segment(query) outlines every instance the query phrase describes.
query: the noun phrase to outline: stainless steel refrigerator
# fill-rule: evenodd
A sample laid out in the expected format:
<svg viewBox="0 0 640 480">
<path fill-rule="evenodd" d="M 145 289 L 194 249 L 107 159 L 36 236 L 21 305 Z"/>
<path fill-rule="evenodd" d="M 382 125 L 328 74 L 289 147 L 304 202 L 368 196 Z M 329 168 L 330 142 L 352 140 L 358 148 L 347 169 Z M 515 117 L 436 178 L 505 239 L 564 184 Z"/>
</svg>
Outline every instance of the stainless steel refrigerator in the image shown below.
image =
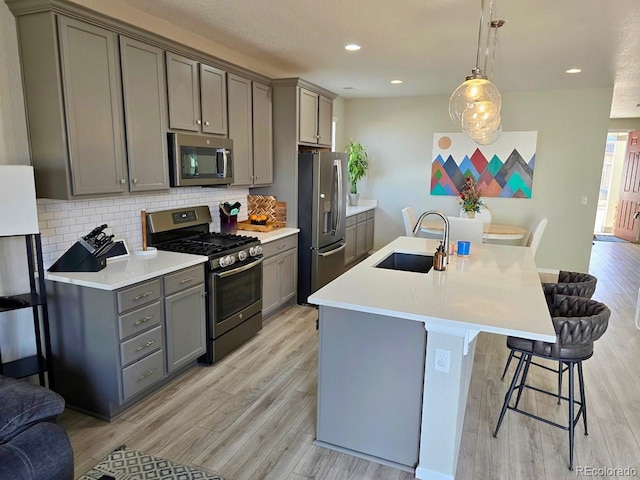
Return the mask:
<svg viewBox="0 0 640 480">
<path fill-rule="evenodd" d="M 307 303 L 308 296 L 340 275 L 344 270 L 347 168 L 347 155 L 343 153 L 325 152 L 299 153 L 298 160 L 298 228 L 300 229 L 298 251 L 298 303 Z"/>
</svg>

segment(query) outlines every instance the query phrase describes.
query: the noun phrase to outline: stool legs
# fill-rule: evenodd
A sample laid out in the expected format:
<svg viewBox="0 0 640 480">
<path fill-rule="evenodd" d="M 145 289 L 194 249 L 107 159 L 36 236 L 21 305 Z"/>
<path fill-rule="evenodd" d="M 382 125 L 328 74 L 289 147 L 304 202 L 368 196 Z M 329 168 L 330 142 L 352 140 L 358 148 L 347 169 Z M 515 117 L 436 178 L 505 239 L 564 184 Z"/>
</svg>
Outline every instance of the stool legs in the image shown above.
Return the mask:
<svg viewBox="0 0 640 480">
<path fill-rule="evenodd" d="M 525 355 L 521 354 L 517 367 L 508 391 L 507 391 L 498 422 L 494 431 L 493 436 L 496 437 L 508 407 L 509 401 L 514 390 L 519 376 L 525 361 Z"/>
<path fill-rule="evenodd" d="M 558 399 L 557 404 L 560 405 L 561 403 L 562 380 L 563 378 L 563 362 L 558 362 L 559 366 L 558 367 Z"/>
<path fill-rule="evenodd" d="M 514 350 L 511 350 L 510 353 L 509 357 L 506 364 L 501 377 L 501 381 L 502 379 L 503 381 L 506 374 L 512 360 L 514 356 Z"/>
<path fill-rule="evenodd" d="M 569 470 L 573 470 L 574 437 L 575 430 L 574 411 L 574 362 L 568 362 L 569 382 L 569 435 L 570 453 Z"/>
<path fill-rule="evenodd" d="M 577 362 L 579 380 L 580 396 L 583 419 L 583 423 L 585 432 L 585 435 L 588 435 L 587 420 L 586 398 L 585 395 L 584 382 L 582 366 L 582 362 Z"/>
</svg>

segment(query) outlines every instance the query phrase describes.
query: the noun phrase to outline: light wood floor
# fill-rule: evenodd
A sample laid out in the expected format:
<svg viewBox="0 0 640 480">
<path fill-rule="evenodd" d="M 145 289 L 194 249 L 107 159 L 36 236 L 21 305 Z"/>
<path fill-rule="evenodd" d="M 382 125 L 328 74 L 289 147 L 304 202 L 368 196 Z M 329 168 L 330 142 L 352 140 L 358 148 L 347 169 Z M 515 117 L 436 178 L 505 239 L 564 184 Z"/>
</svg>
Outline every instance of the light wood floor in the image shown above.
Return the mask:
<svg viewBox="0 0 640 480">
<path fill-rule="evenodd" d="M 73 444 L 77 475 L 84 473 L 120 444 L 179 462 L 199 466 L 222 475 L 228 480 L 257 479 L 294 480 L 411 480 L 414 475 L 311 445 L 315 429 L 317 333 L 315 329 L 316 309 L 294 305 L 267 320 L 259 335 L 216 365 L 193 369 L 113 422 L 108 423 L 68 410 L 61 418 Z M 509 411 L 497 438 L 491 436 L 509 382 L 499 379 L 508 352 L 501 336 L 485 334 L 479 335 L 456 479 L 564 479 L 587 478 L 576 474 L 578 467 L 636 467 L 640 476 L 640 333 L 633 324 L 640 277 L 640 245 L 595 241 L 590 270 L 599 280 L 594 298 L 607 304 L 613 310 L 608 330 L 596 344 L 594 356 L 584 363 L 590 436 L 584 436 L 581 423 L 576 430 L 576 471 L 568 471 L 568 441 L 566 432 Z M 525 407 L 557 421 L 565 421 L 567 408 L 542 395 L 527 390 L 521 399 Z M 555 389 L 555 375 L 532 366 L 533 381 L 544 388 Z M 598 478 L 624 478 L 613 475 Z"/>
</svg>

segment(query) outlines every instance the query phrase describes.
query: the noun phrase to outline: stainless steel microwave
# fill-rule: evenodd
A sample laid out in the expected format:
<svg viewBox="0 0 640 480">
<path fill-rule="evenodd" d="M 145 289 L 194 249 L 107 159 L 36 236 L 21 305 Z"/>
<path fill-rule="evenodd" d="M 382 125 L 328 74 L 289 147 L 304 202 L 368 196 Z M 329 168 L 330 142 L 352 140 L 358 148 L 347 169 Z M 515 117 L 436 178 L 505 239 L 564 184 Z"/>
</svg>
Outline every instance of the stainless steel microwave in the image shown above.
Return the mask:
<svg viewBox="0 0 640 480">
<path fill-rule="evenodd" d="M 168 133 L 168 139 L 170 163 L 170 178 L 172 187 L 187 186 L 198 186 L 227 185 L 233 183 L 234 179 L 233 172 L 233 143 L 230 139 L 211 136 L 176 133 Z"/>
</svg>

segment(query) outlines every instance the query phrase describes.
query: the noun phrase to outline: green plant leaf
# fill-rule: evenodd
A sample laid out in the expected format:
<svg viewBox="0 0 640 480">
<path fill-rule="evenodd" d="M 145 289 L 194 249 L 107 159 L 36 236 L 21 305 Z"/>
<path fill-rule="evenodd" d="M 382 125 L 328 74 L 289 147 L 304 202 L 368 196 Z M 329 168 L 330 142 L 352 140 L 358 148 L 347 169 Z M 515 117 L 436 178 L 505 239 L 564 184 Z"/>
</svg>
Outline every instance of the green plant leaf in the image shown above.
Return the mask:
<svg viewBox="0 0 640 480">
<path fill-rule="evenodd" d="M 348 168 L 349 180 L 351 185 L 350 189 L 350 193 L 357 194 L 357 182 L 366 175 L 369 166 L 368 163 L 368 155 L 362 144 L 352 141 L 345 147 L 345 151 L 348 155 Z"/>
</svg>

